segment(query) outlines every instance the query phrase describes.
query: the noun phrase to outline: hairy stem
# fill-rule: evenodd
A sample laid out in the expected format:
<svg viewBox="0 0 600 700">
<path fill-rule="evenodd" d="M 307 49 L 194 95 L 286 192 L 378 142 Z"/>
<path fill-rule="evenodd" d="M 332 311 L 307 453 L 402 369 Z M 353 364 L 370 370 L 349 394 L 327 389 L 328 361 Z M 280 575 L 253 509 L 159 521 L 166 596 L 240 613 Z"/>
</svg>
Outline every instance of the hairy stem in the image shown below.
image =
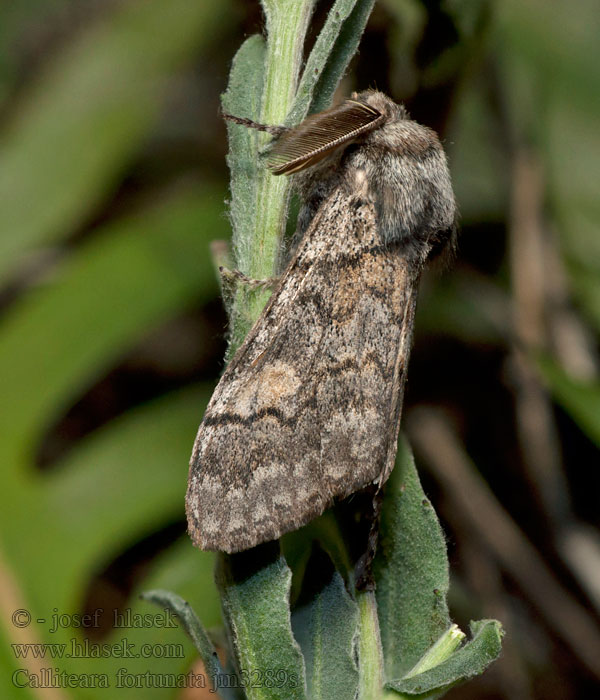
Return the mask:
<svg viewBox="0 0 600 700">
<path fill-rule="evenodd" d="M 260 120 L 263 124 L 282 124 L 294 101 L 302 59 L 304 39 L 315 2 L 315 0 L 300 0 L 293 2 L 282 0 L 263 0 L 267 29 L 267 49 L 265 65 L 265 79 Z M 289 182 L 287 178 L 273 176 L 265 167 L 258 171 L 256 187 L 256 206 L 254 232 L 251 250 L 249 276 L 258 279 L 270 278 L 275 272 L 280 240 L 285 228 L 289 196 Z M 269 296 L 268 292 L 262 290 L 247 296 L 248 310 L 242 316 L 251 324 L 256 320 Z M 259 147 L 267 142 L 269 137 L 261 133 L 258 139 Z"/>
<path fill-rule="evenodd" d="M 359 607 L 359 637 L 358 646 L 359 668 L 359 687 L 358 700 L 376 700 L 381 697 L 383 682 L 383 660 L 376 601 L 374 591 L 363 591 L 357 594 L 357 600 Z"/>
</svg>

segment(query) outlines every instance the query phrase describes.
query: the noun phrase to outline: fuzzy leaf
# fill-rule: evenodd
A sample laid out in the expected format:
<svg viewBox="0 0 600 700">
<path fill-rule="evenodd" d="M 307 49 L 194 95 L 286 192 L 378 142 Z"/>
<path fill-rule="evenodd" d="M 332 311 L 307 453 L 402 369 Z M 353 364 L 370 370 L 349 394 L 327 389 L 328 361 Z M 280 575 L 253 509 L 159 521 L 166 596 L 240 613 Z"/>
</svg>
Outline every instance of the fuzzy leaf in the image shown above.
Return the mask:
<svg viewBox="0 0 600 700">
<path fill-rule="evenodd" d="M 314 90 L 314 93 L 309 112 L 318 112 L 327 108 L 330 104 L 336 89 L 346 71 L 350 61 L 356 52 L 366 24 L 374 5 L 375 0 L 357 0 L 352 11 L 342 25 L 334 44 L 328 51 L 329 55 Z M 334 7 L 331 12 L 336 12 Z"/>
<path fill-rule="evenodd" d="M 421 487 L 408 444 L 401 442 L 396 465 L 387 484 L 383 503 L 379 544 L 374 566 L 374 573 L 377 585 L 376 591 L 386 678 L 399 678 L 409 671 L 429 648 L 451 626 L 446 599 L 449 583 L 448 567 L 445 540 L 437 518 Z"/>
<path fill-rule="evenodd" d="M 328 106 L 335 90 L 356 50 L 359 41 L 375 0 L 336 0 L 317 39 L 305 66 L 292 109 L 286 119 L 286 123 L 291 126 L 298 124 L 304 119 L 314 99 L 323 108 Z M 352 34 L 353 40 L 350 44 L 339 41 L 341 32 L 349 33 L 345 25 L 346 21 L 350 22 L 352 28 L 356 35 Z M 319 107 L 310 111 L 321 111 Z"/>
<path fill-rule="evenodd" d="M 353 583 L 354 569 L 338 523 L 332 509 L 328 509 L 320 516 L 298 530 L 285 534 L 281 540 L 282 551 L 288 564 L 293 572 L 291 601 L 295 601 L 306 569 L 314 542 L 318 542 L 320 546 L 328 555 L 337 570 L 341 574 L 349 588 Z"/>
<path fill-rule="evenodd" d="M 142 593 L 140 597 L 163 608 L 167 608 L 177 615 L 184 628 L 196 646 L 208 675 L 212 684 L 213 690 L 218 687 L 220 696 L 225 700 L 231 700 L 235 697 L 231 689 L 225 687 L 223 683 L 219 683 L 218 679 L 224 674 L 214 646 L 210 640 L 202 624 L 188 602 L 176 594 L 168 591 L 158 589 Z"/>
<path fill-rule="evenodd" d="M 336 571 L 323 582 L 323 567 L 316 567 L 314 557 L 310 562 L 309 571 L 319 571 L 322 587 L 312 595 L 310 600 L 295 611 L 292 617 L 292 624 L 295 636 L 302 650 L 306 666 L 307 690 L 310 700 L 335 700 L 355 697 L 358 684 L 358 672 L 354 655 L 354 650 L 358 621 L 358 608 L 347 592 L 341 575 Z"/>
<path fill-rule="evenodd" d="M 256 205 L 257 141 L 257 131 L 241 125 L 228 121 L 227 125 L 229 144 L 229 151 L 227 161 L 231 174 L 231 197 L 230 208 L 233 231 L 233 243 L 237 250 L 237 262 L 242 272 L 248 273 L 248 252 L 244 248 L 251 236 Z M 235 116 L 256 120 L 260 117 L 265 55 L 265 41 L 261 35 L 253 35 L 244 42 L 233 59 L 227 90 L 222 96 L 222 104 L 224 111 Z"/>
<path fill-rule="evenodd" d="M 217 572 L 217 582 L 221 595 L 224 616 L 235 651 L 240 685 L 244 686 L 248 700 L 302 700 L 306 698 L 304 665 L 299 647 L 292 634 L 289 605 L 291 573 L 276 544 L 270 543 L 232 556 L 221 555 Z"/>
<path fill-rule="evenodd" d="M 470 624 L 472 639 L 460 649 L 452 654 L 446 661 L 420 674 L 407 678 L 390 681 L 385 686 L 398 692 L 423 700 L 436 697 L 441 697 L 450 687 L 482 673 L 489 664 L 497 658 L 501 650 L 502 627 L 499 622 L 492 620 L 482 620 Z"/>
<path fill-rule="evenodd" d="M 235 251 L 235 264 L 242 273 L 251 274 L 251 245 L 255 224 L 258 168 L 262 167 L 257 159 L 258 143 L 258 131 L 229 121 L 227 123 L 229 150 L 227 161 L 230 171 L 232 243 Z M 222 106 L 226 113 L 256 121 L 260 118 L 264 76 L 266 46 L 262 35 L 253 35 L 244 42 L 233 59 L 227 91 L 222 95 Z M 224 298 L 230 318 L 229 356 L 241 343 L 252 324 L 241 312 L 249 303 L 247 297 L 253 293 L 244 287 L 238 287 L 234 292 L 231 299 Z"/>
</svg>

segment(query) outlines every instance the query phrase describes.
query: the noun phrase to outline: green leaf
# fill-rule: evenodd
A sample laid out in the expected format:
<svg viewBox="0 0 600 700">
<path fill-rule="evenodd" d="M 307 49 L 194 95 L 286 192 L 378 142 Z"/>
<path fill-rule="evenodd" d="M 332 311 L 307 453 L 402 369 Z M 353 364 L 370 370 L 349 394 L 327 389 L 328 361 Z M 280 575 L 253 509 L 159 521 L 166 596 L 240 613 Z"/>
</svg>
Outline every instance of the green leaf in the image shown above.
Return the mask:
<svg viewBox="0 0 600 700">
<path fill-rule="evenodd" d="M 420 674 L 407 678 L 388 681 L 386 687 L 412 697 L 416 696 L 421 700 L 439 697 L 451 687 L 483 672 L 487 666 L 499 656 L 501 649 L 502 628 L 499 622 L 492 620 L 482 620 L 470 624 L 472 639 L 465 645 L 453 654 L 444 662 Z"/>
<path fill-rule="evenodd" d="M 386 486 L 382 512 L 379 544 L 374 566 L 374 572 L 386 677 L 399 678 L 409 671 L 437 639 L 451 626 L 446 599 L 449 586 L 448 564 L 444 536 L 435 513 L 421 487 L 410 450 L 405 442 L 401 441 L 396 465 Z"/>
<path fill-rule="evenodd" d="M 539 356 L 536 361 L 538 368 L 555 399 L 572 418 L 582 431 L 600 447 L 600 383 L 596 381 L 584 381 L 575 379 L 570 376 L 555 362 L 547 357 Z"/>
<path fill-rule="evenodd" d="M 235 264 L 241 272 L 252 276 L 252 256 L 250 243 L 253 236 L 257 194 L 257 176 L 260 165 L 257 158 L 258 146 L 258 131 L 227 121 L 229 148 L 227 160 L 230 171 L 232 241 L 235 252 Z M 262 36 L 255 35 L 248 38 L 240 48 L 233 60 L 227 91 L 221 96 L 224 112 L 256 121 L 260 118 L 262 99 L 266 45 Z M 233 305 L 229 308 L 231 332 L 228 355 L 242 343 L 253 322 L 252 318 L 243 315 L 250 302 L 249 298 L 254 292 L 243 286 L 237 286 Z"/>
<path fill-rule="evenodd" d="M 19 470 L 21 458 L 29 459 L 31 447 L 49 425 L 148 331 L 193 302 L 214 297 L 217 287 L 207 252 L 209 238 L 226 232 L 226 224 L 222 216 L 222 194 L 218 189 L 203 192 L 183 191 L 102 228 L 55 271 L 50 282 L 35 289 L 14 305 L 0 326 L 0 379 L 4 399 L 11 408 L 0 415 L 0 431 L 5 437 L 0 446 L 5 470 Z"/>
<path fill-rule="evenodd" d="M 213 40 L 229 16 L 218 3 L 177 0 L 148 0 L 142 3 L 117 3 L 115 11 L 103 13 L 103 19 L 57 56 L 27 93 L 21 96 L 16 117 L 0 136 L 0 278 L 4 278 L 23 257 L 37 245 L 69 234 L 88 217 L 93 209 L 117 184 L 125 166 L 132 158 L 160 114 L 168 78 L 195 55 L 200 45 Z"/>
<path fill-rule="evenodd" d="M 208 396 L 208 387 L 183 391 L 129 412 L 83 440 L 58 468 L 43 474 L 29 468 L 15 484 L 3 471 L 1 485 L 6 495 L 0 515 L 4 574 L 11 579 L 20 606 L 30 610 L 34 619 L 48 620 L 47 624 L 31 624 L 30 631 L 36 641 L 71 644 L 71 638 L 81 642 L 80 631 L 67 627 L 50 634 L 50 620 L 54 609 L 69 614 L 78 613 L 91 577 L 104 565 L 141 537 L 183 517 L 183 492 L 191 443 Z M 215 625 L 219 620 L 215 588 L 212 582 L 213 555 L 197 552 L 186 537 L 186 542 L 161 559 L 164 567 L 149 585 L 168 586 L 182 590 L 207 622 Z M 117 656 L 95 658 L 75 656 L 61 659 L 60 668 L 70 673 L 107 673 L 112 680 L 124 661 Z M 177 653 L 169 658 L 153 659 L 139 657 L 127 659 L 128 673 L 184 671 L 193 657 Z M 145 642 L 181 644 L 174 630 L 125 629 L 115 630 L 110 643 L 128 642 L 138 647 Z M 119 689 L 113 682 L 110 690 L 97 690 L 99 698 L 137 697 L 140 691 Z M 184 587 L 191 574 L 199 590 L 190 591 Z M 145 697 L 155 697 L 160 693 L 156 690 L 145 693 Z M 132 612 L 145 612 L 136 604 L 131 605 Z M 12 636 L 14 629 L 9 625 L 6 633 Z"/>
<path fill-rule="evenodd" d="M 299 647 L 292 634 L 289 604 L 291 573 L 276 543 L 269 543 L 232 556 L 221 555 L 217 573 L 217 583 L 221 596 L 224 615 L 235 652 L 240 682 L 244 686 L 249 700 L 302 700 L 306 698 L 305 690 L 306 684 L 303 660 Z"/>
<path fill-rule="evenodd" d="M 216 556 L 213 552 L 201 551 L 193 546 L 188 535 L 184 533 L 175 543 L 152 560 L 148 575 L 140 581 L 132 595 L 132 605 L 136 602 L 144 592 L 154 589 L 174 590 L 189 603 L 206 628 L 218 628 L 222 623 L 220 600 L 214 579 L 214 568 Z"/>
<path fill-rule="evenodd" d="M 296 593 L 301 584 L 314 542 L 318 542 L 320 546 L 329 556 L 338 572 L 340 572 L 349 587 L 353 585 L 354 568 L 350 560 L 349 554 L 341 531 L 332 509 L 328 509 L 320 516 L 298 530 L 285 534 L 281 540 L 282 551 L 288 564 L 294 573 L 292 585 L 292 602 L 296 597 Z"/>
<path fill-rule="evenodd" d="M 188 602 L 173 592 L 162 590 L 152 590 L 142 594 L 140 598 L 170 610 L 177 615 L 198 651 L 210 680 L 213 692 L 218 688 L 220 696 L 225 700 L 233 700 L 235 696 L 232 690 L 223 683 L 223 670 L 218 658 L 217 653 L 202 624 Z"/>
<path fill-rule="evenodd" d="M 341 29 L 314 90 L 314 96 L 310 108 L 310 112 L 319 112 L 329 107 L 335 91 L 347 68 L 350 61 L 357 51 L 363 32 L 373 7 L 375 0 L 357 0 L 354 9 L 342 25 Z"/>
<path fill-rule="evenodd" d="M 383 505 L 379 548 L 374 565 L 382 644 L 387 682 L 386 687 L 400 693 L 425 699 L 440 697 L 449 687 L 481 672 L 500 652 L 501 624 L 492 620 L 471 623 L 472 640 L 456 651 L 465 635 L 450 621 L 446 599 L 449 583 L 445 542 L 438 520 L 420 485 L 411 452 L 406 443 L 402 440 L 396 466 L 387 484 Z"/>
<path fill-rule="evenodd" d="M 311 581 L 308 601 L 299 605 L 292 615 L 292 624 L 294 635 L 302 650 L 306 667 L 307 695 L 312 700 L 350 700 L 355 697 L 358 685 L 358 671 L 355 658 L 355 645 L 358 623 L 358 608 L 347 592 L 341 575 L 331 567 L 331 562 L 322 551 L 320 556 L 313 556 L 309 562 L 308 571 L 316 580 Z"/>
<path fill-rule="evenodd" d="M 261 97 L 260 122 L 268 124 L 281 124 L 289 110 L 296 90 L 306 32 L 315 0 L 299 0 L 293 3 L 280 0 L 262 0 L 267 26 L 267 43 L 263 61 L 259 40 L 249 40 L 242 48 L 243 53 L 234 63 L 231 84 L 232 90 L 226 99 L 227 107 L 251 107 L 249 89 L 262 91 L 254 96 Z M 252 167 L 243 181 L 238 178 L 236 187 L 246 184 L 246 193 L 237 205 L 236 217 L 233 221 L 235 228 L 241 214 L 247 218 L 241 222 L 242 229 L 234 231 L 236 263 L 239 269 L 254 279 L 266 279 L 275 274 L 281 238 L 285 230 L 290 190 L 288 178 L 275 177 L 264 167 Z M 249 290 L 239 289 L 233 304 L 229 356 L 233 353 L 260 314 L 270 295 L 267 290 Z M 247 141 L 231 142 L 230 160 L 237 168 L 256 161 L 258 154 L 257 149 L 266 144 L 267 138 L 263 132 Z M 246 72 L 241 57 L 251 59 L 250 69 Z M 240 84 L 246 74 L 249 85 Z M 231 93 L 237 87 L 240 97 Z M 242 150 L 239 155 L 235 149 L 238 145 Z M 255 148 L 254 153 L 249 153 L 250 148 Z"/>
<path fill-rule="evenodd" d="M 231 173 L 230 182 L 231 195 L 230 208 L 233 231 L 233 244 L 236 249 L 236 261 L 240 271 L 249 274 L 249 252 L 248 240 L 252 232 L 256 201 L 257 149 L 257 131 L 227 120 L 229 147 L 227 162 Z M 233 59 L 227 90 L 222 96 L 223 110 L 227 113 L 257 121 L 260 117 L 263 86 L 265 54 L 265 41 L 261 35 L 253 35 L 244 42 Z"/>
<path fill-rule="evenodd" d="M 292 126 L 301 122 L 308 112 L 314 99 L 313 111 L 319 111 L 329 105 L 335 91 L 347 68 L 349 62 L 355 53 L 375 0 L 336 0 L 329 12 L 327 19 L 306 62 L 293 106 L 286 118 L 286 124 Z M 340 39 L 343 32 L 344 40 Z"/>
</svg>

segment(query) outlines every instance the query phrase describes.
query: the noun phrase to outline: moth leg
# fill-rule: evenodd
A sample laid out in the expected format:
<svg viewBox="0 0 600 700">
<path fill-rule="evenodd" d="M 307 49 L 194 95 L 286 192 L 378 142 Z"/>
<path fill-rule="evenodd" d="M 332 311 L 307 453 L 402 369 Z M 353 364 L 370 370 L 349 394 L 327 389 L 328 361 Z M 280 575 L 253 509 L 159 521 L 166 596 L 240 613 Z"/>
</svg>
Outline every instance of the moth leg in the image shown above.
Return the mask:
<svg viewBox="0 0 600 700">
<path fill-rule="evenodd" d="M 280 278 L 278 277 L 272 277 L 262 280 L 253 279 L 238 270 L 234 269 L 232 270 L 220 265 L 219 270 L 223 284 L 229 287 L 233 287 L 237 284 L 243 284 L 250 290 L 268 289 L 273 290 L 279 282 Z"/>
<path fill-rule="evenodd" d="M 372 573 L 372 565 L 375 557 L 379 535 L 380 518 L 383 499 L 383 493 L 380 487 L 377 487 L 376 491 L 372 494 L 371 509 L 367 516 L 370 523 L 370 527 L 365 551 L 358 560 L 355 565 L 355 585 L 357 590 L 364 590 L 371 591 L 375 590 L 375 583 Z"/>
<path fill-rule="evenodd" d="M 246 118 L 236 116 L 226 113 L 222 113 L 223 119 L 254 129 L 266 132 L 275 138 L 279 137 L 284 133 L 289 130 L 289 127 L 274 125 L 265 125 Z"/>
</svg>

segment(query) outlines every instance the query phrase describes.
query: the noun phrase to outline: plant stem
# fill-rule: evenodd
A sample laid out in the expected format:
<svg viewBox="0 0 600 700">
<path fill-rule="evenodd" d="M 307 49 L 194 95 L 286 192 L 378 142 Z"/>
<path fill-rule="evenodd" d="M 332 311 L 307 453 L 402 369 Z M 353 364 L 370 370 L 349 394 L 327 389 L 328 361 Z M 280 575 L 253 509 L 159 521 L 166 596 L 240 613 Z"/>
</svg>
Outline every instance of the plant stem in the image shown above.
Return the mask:
<svg viewBox="0 0 600 700">
<path fill-rule="evenodd" d="M 260 122 L 270 124 L 282 124 L 292 105 L 298 82 L 305 36 L 315 0 L 262 0 L 267 25 L 267 49 L 265 65 L 265 78 Z M 251 245 L 250 276 L 257 279 L 264 279 L 274 275 L 280 240 L 285 228 L 289 195 L 289 180 L 284 177 L 274 177 L 265 167 L 259 170 L 256 188 L 256 212 L 253 240 Z M 256 320 L 269 296 L 269 292 L 261 291 L 248 296 L 248 314 L 243 314 L 251 322 Z M 259 146 L 265 144 L 268 137 L 261 133 L 258 140 Z"/>
<path fill-rule="evenodd" d="M 383 685 L 383 659 L 375 594 L 371 591 L 363 591 L 357 594 L 357 600 L 359 608 L 359 648 L 358 652 L 359 660 L 359 687 L 358 700 L 376 700 L 381 697 Z"/>
</svg>

